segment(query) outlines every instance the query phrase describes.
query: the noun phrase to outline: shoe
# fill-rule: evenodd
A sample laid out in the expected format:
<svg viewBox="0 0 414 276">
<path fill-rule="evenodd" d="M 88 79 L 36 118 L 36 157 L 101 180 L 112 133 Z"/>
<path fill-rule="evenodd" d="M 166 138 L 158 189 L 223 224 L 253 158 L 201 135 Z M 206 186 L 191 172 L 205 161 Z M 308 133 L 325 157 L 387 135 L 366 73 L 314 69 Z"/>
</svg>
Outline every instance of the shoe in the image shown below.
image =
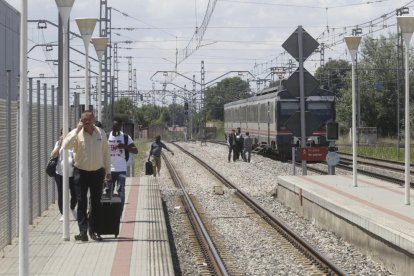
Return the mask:
<svg viewBox="0 0 414 276">
<path fill-rule="evenodd" d="M 85 235 L 78 234 L 80 235 L 75 235 L 74 237 L 76 241 L 80 241 L 84 242 L 88 241 L 88 237 L 85 233 Z"/>
<path fill-rule="evenodd" d="M 93 234 L 90 234 L 91 239 L 97 241 L 102 241 L 103 240 L 101 236 L 95 233 L 91 233 Z"/>
<path fill-rule="evenodd" d="M 63 215 L 62 215 L 59 220 L 61 223 L 64 219 Z"/>
<path fill-rule="evenodd" d="M 73 209 L 70 210 L 74 221 L 77 221 L 77 212 Z"/>
</svg>

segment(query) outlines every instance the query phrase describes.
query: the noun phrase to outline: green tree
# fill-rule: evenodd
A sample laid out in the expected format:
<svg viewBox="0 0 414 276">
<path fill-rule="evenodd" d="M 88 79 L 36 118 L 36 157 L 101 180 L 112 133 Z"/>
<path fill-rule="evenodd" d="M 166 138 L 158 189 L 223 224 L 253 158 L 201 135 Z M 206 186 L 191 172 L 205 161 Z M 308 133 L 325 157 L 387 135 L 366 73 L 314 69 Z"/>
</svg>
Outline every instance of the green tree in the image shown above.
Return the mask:
<svg viewBox="0 0 414 276">
<path fill-rule="evenodd" d="M 381 136 L 392 136 L 396 135 L 398 122 L 397 121 L 397 70 L 398 64 L 397 57 L 396 36 L 390 33 L 387 37 L 383 35 L 378 38 L 367 37 L 363 39 L 358 52 L 356 72 L 356 90 L 359 94 L 360 102 L 360 127 L 376 127 Z M 322 79 L 322 83 L 326 85 L 327 70 L 331 70 L 331 75 L 334 67 L 339 68 L 344 68 L 341 73 L 339 69 L 334 70 L 338 75 L 328 77 L 334 83 L 330 86 L 337 96 L 336 101 L 337 120 L 340 124 L 342 129 L 348 130 L 351 125 L 352 112 L 351 78 L 350 64 L 340 60 L 336 61 L 332 60 L 325 65 L 324 69 L 318 68 L 315 76 Z M 403 74 L 400 69 L 399 76 L 400 87 L 403 86 Z M 400 125 L 403 120 L 402 115 Z"/>
<path fill-rule="evenodd" d="M 207 120 L 224 120 L 224 104 L 241 99 L 250 97 L 250 87 L 248 82 L 242 80 L 238 77 L 233 77 L 231 78 L 227 78 L 219 82 L 216 86 L 208 88 L 205 92 L 205 105 L 207 114 Z"/>
<path fill-rule="evenodd" d="M 335 60 L 330 59 L 323 68 L 318 68 L 315 73 L 315 78 L 319 80 L 321 84 L 324 88 L 333 92 L 338 96 L 336 97 L 341 97 L 340 89 L 344 88 L 346 85 L 347 77 L 351 70 L 351 63 L 347 61 L 341 59 Z"/>
<path fill-rule="evenodd" d="M 386 136 L 395 135 L 397 130 L 397 83 L 396 79 L 397 67 L 397 49 L 395 45 L 396 38 L 395 35 L 389 35 L 388 37 L 382 36 L 376 39 L 369 37 L 365 38 L 361 52 L 361 60 L 358 64 L 359 91 L 361 100 L 361 126 L 375 126 L 382 136 Z"/>
<path fill-rule="evenodd" d="M 115 101 L 114 108 L 114 115 L 115 117 L 119 117 L 121 118 L 123 122 L 132 122 L 134 121 L 134 117 L 133 115 L 136 108 L 132 99 L 125 97 L 123 97 Z"/>
</svg>

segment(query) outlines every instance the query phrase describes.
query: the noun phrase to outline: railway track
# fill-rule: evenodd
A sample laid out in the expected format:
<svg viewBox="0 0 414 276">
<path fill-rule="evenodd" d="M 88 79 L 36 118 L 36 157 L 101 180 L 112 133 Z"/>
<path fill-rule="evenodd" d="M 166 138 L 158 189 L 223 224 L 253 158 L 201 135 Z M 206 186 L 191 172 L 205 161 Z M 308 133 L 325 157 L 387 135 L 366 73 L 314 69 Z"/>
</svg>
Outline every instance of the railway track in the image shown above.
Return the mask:
<svg viewBox="0 0 414 276">
<path fill-rule="evenodd" d="M 182 202 L 186 210 L 195 234 L 192 240 L 197 240 L 202 252 L 198 252 L 197 248 L 195 252 L 191 252 L 198 257 L 199 263 L 201 263 L 200 269 L 202 274 L 221 275 L 225 276 L 230 275 L 237 275 L 238 273 L 229 273 L 234 271 L 234 269 L 229 271 L 229 269 L 224 258 L 219 254 L 219 250 L 216 246 L 203 221 L 202 217 L 199 213 L 191 197 L 186 191 L 184 184 L 179 175 L 172 164 L 164 154 L 161 154 L 165 162 L 169 172 L 175 185 L 181 189 L 182 193 Z M 208 269 L 208 270 L 201 266 L 205 263 Z M 202 259 L 200 255 L 203 255 Z"/>
<path fill-rule="evenodd" d="M 403 162 L 392 161 L 374 158 L 362 157 L 358 157 L 358 164 L 372 167 L 376 169 L 381 169 L 387 172 L 392 171 L 398 173 L 405 174 L 405 169 L 400 166 L 404 166 Z M 368 170 L 362 168 L 358 168 L 357 171 L 360 174 L 366 175 L 375 178 L 383 180 L 388 182 L 397 184 L 401 186 L 405 185 L 404 179 L 393 177 L 383 173 L 379 173 Z M 335 167 L 341 169 L 348 171 L 352 171 L 352 154 L 342 153 L 341 151 L 340 155 L 341 159 L 340 163 Z M 320 174 L 327 174 L 327 170 L 313 167 L 312 165 L 308 165 L 307 168 L 310 171 Z M 260 155 L 273 159 L 277 159 L 275 156 L 264 153 L 260 153 Z M 226 145 L 226 143 L 219 141 L 210 141 L 211 143 L 215 143 L 223 145 Z M 410 174 L 414 175 L 414 167 L 412 164 Z M 414 182 L 410 182 L 410 186 L 414 189 Z M 301 163 L 296 161 L 296 165 L 300 167 Z M 326 163 L 322 162 L 321 164 L 327 165 Z"/>
<path fill-rule="evenodd" d="M 375 166 L 375 167 L 393 171 L 403 173 L 405 172 L 405 163 L 403 162 L 388 160 L 381 159 L 368 157 L 364 157 L 358 156 L 358 164 L 360 164 L 370 166 Z M 350 162 L 352 165 L 352 154 L 345 153 L 341 152 L 337 152 L 339 153 L 341 157 L 341 161 L 345 165 L 349 164 Z M 412 163 L 410 166 L 410 174 L 414 174 L 414 167 Z"/>
<path fill-rule="evenodd" d="M 277 233 L 278 239 L 287 252 L 291 252 L 299 261 L 311 275 L 347 275 L 344 271 L 332 262 L 311 245 L 288 228 L 284 222 L 273 216 L 264 209 L 256 202 L 221 175 L 209 166 L 199 158 L 195 156 L 178 145 L 173 144 L 194 159 L 218 179 L 224 185 L 229 188 L 234 190 L 236 195 L 259 215 L 269 225 L 276 230 L 275 233 Z"/>
</svg>

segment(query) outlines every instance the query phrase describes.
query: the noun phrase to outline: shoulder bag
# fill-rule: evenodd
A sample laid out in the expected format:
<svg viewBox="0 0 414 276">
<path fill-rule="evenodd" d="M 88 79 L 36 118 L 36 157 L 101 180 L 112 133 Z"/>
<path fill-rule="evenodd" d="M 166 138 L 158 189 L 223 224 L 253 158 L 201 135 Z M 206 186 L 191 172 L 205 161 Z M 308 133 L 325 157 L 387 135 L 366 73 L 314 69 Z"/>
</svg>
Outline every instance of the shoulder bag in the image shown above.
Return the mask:
<svg viewBox="0 0 414 276">
<path fill-rule="evenodd" d="M 51 177 L 55 177 L 56 173 L 56 168 L 59 161 L 58 162 L 58 157 L 56 157 L 49 159 L 49 160 L 46 167 L 46 174 Z"/>
</svg>

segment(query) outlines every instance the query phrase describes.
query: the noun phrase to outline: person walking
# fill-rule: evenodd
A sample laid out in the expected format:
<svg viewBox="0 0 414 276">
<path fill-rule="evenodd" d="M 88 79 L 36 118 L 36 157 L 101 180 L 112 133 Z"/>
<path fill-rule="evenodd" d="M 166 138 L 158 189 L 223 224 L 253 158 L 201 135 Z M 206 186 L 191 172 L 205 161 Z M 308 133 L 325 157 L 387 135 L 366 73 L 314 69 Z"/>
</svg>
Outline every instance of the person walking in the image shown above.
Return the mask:
<svg viewBox="0 0 414 276">
<path fill-rule="evenodd" d="M 233 161 L 237 160 L 236 159 L 235 141 L 236 141 L 235 131 L 233 128 L 232 131 L 229 135 L 228 134 L 227 141 L 229 148 L 228 157 L 228 161 L 229 163 L 231 159 L 231 155 L 233 151 Z"/>
<path fill-rule="evenodd" d="M 121 215 L 123 210 L 125 199 L 125 186 L 127 166 L 127 155 L 130 159 L 129 153 L 137 154 L 138 150 L 130 136 L 126 134 L 121 131 L 122 125 L 122 120 L 119 118 L 115 118 L 112 126 L 112 130 L 109 134 L 108 140 L 111 162 L 111 173 L 112 181 L 115 188 L 116 186 L 117 194 L 120 196 L 122 204 L 121 211 Z"/>
<path fill-rule="evenodd" d="M 59 220 L 63 222 L 63 161 L 63 152 L 62 143 L 63 139 L 62 130 L 60 132 L 60 137 L 50 155 L 51 158 L 55 158 L 58 157 L 58 165 L 56 166 L 56 170 L 55 181 L 57 189 L 58 197 L 58 205 L 61 216 Z M 77 220 L 77 214 L 75 210 L 77 203 L 77 198 L 74 185 L 73 170 L 73 151 L 69 149 L 68 154 L 68 165 L 69 163 L 68 169 L 69 183 L 70 197 L 71 195 L 70 202 L 70 211 L 72 215 L 74 220 Z"/>
<path fill-rule="evenodd" d="M 242 156 L 244 161 L 250 163 L 251 159 L 251 154 L 253 142 L 253 139 L 249 136 L 249 132 L 246 132 L 246 136 L 244 137 L 243 148 L 243 152 Z"/>
<path fill-rule="evenodd" d="M 160 176 L 161 162 L 161 154 L 162 148 L 166 149 L 168 151 L 173 155 L 174 155 L 173 151 L 170 150 L 165 144 L 161 142 L 161 136 L 157 135 L 155 140 L 156 141 L 151 144 L 151 147 L 148 158 L 148 161 L 150 161 L 150 157 L 153 156 L 152 160 L 153 168 L 153 176 L 156 177 L 156 175 Z"/>
<path fill-rule="evenodd" d="M 93 227 L 96 223 L 96 219 L 98 216 L 100 200 L 102 193 L 102 188 L 104 179 L 111 180 L 111 165 L 108 142 L 106 134 L 104 130 L 94 125 L 95 121 L 94 114 L 90 111 L 86 111 L 81 114 L 81 118 L 77 127 L 67 134 L 63 141 L 63 148 L 68 150 L 72 149 L 75 154 L 74 163 L 74 182 L 78 203 L 77 214 L 77 218 L 79 229 L 79 234 L 74 236 L 76 241 L 88 241 L 87 231 L 89 226 L 89 234 L 92 239 L 100 241 L 102 238 L 94 232 Z M 89 221 L 87 215 L 87 195 L 89 189 L 90 195 L 91 205 Z"/>
</svg>

